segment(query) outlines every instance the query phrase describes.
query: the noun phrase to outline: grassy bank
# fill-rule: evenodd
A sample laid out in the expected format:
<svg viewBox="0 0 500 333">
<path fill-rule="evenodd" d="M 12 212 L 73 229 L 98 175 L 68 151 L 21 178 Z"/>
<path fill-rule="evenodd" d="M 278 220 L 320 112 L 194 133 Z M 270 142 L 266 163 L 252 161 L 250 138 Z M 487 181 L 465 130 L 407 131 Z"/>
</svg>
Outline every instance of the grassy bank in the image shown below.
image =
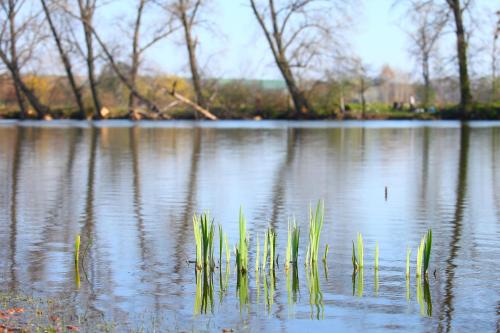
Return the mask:
<svg viewBox="0 0 500 333">
<path fill-rule="evenodd" d="M 263 109 L 261 110 L 249 109 L 230 110 L 218 108 L 211 109 L 211 112 L 216 115 L 219 119 L 231 119 L 235 120 L 239 119 L 256 120 L 266 119 L 277 120 L 324 120 L 328 119 L 335 120 L 359 120 L 363 119 L 370 120 L 438 120 L 442 119 L 453 120 L 500 120 L 500 102 L 491 104 L 477 104 L 472 112 L 465 114 L 456 106 L 446 106 L 438 109 L 434 112 L 428 112 L 404 110 L 393 110 L 390 105 L 378 104 L 369 105 L 363 115 L 360 105 L 349 105 L 349 109 L 343 112 L 339 110 L 317 110 L 296 116 L 290 110 L 282 109 Z M 69 109 L 52 109 L 50 115 L 50 119 L 85 119 L 86 117 L 76 110 L 68 108 Z M 193 110 L 187 109 L 176 109 L 169 113 L 172 119 L 195 119 L 195 114 Z M 128 110 L 124 108 L 110 108 L 106 118 L 109 119 L 129 119 Z M 20 119 L 20 114 L 17 109 L 0 108 L 0 119 Z M 163 118 L 153 114 L 142 114 L 141 119 L 149 119 L 160 120 Z M 92 114 L 92 109 L 87 110 L 88 115 Z M 28 119 L 36 119 L 32 114 Z"/>
</svg>

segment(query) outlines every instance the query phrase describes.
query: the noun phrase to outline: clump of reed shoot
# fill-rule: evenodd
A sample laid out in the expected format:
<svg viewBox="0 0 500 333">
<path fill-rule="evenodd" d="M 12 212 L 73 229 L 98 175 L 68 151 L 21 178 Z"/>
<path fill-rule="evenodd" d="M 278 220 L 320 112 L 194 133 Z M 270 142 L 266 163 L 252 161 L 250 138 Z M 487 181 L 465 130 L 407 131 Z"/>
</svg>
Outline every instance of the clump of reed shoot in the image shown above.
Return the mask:
<svg viewBox="0 0 500 333">
<path fill-rule="evenodd" d="M 424 251 L 423 255 L 424 255 L 423 261 L 424 261 L 424 272 L 426 279 L 428 276 L 428 271 L 430 260 L 431 249 L 432 243 L 432 231 L 433 230 L 429 229 L 426 236 L 425 237 L 425 242 Z"/>
<path fill-rule="evenodd" d="M 352 243 L 352 260 L 354 272 L 364 267 L 364 250 L 363 239 L 361 233 L 357 233 L 357 255 L 355 250 L 354 241 Z"/>
<path fill-rule="evenodd" d="M 248 268 L 248 240 L 246 234 L 246 221 L 241 207 L 240 206 L 239 221 L 239 241 L 236 250 L 236 260 L 238 271 L 243 272 L 241 273 L 246 273 Z"/>
<path fill-rule="evenodd" d="M 378 270 L 379 268 L 379 247 L 378 242 L 376 242 L 375 247 L 375 261 L 374 266 L 375 270 Z"/>
<path fill-rule="evenodd" d="M 80 243 L 80 235 L 78 234 L 75 238 L 75 250 L 74 257 L 75 269 L 78 270 L 79 262 Z"/>
<path fill-rule="evenodd" d="M 269 250 L 269 267 L 270 271 L 274 271 L 275 255 L 276 235 L 276 234 L 270 227 L 267 233 Z"/>
<path fill-rule="evenodd" d="M 325 265 L 326 263 L 327 257 L 329 250 L 329 246 L 327 243 L 325 246 L 325 249 L 322 260 Z"/>
<path fill-rule="evenodd" d="M 433 230 L 429 229 L 426 235 L 423 236 L 420 243 L 417 254 L 417 268 L 416 266 L 417 271 L 416 273 L 417 277 L 422 276 L 422 270 L 426 278 L 428 277 L 428 271 L 430 260 L 431 249 L 432 243 L 432 231 Z"/>
<path fill-rule="evenodd" d="M 204 268 L 213 268 L 215 265 L 213 257 L 214 250 L 213 246 L 214 234 L 214 229 L 213 221 L 209 220 L 208 214 L 204 213 L 199 215 L 193 214 L 193 226 L 195 238 L 196 246 L 196 267 L 199 271 Z"/>
<path fill-rule="evenodd" d="M 259 266 L 260 248 L 259 238 L 257 234 L 256 250 L 255 261 L 255 271 L 258 272 L 260 267 Z"/>
<path fill-rule="evenodd" d="M 288 235 L 286 255 L 285 269 L 288 270 L 290 264 L 297 265 L 298 257 L 299 240 L 300 236 L 300 231 L 296 224 L 295 220 L 293 220 L 293 223 L 288 222 Z"/>
<path fill-rule="evenodd" d="M 311 206 L 310 209 L 309 220 L 310 220 L 309 227 L 309 244 L 307 249 L 306 260 L 306 266 L 308 263 L 311 267 L 313 263 L 317 263 L 318 261 L 319 246 L 320 236 L 322 229 L 324 218 L 324 203 L 320 200 L 317 205 L 315 213 L 314 214 Z"/>
<path fill-rule="evenodd" d="M 410 275 L 410 261 L 411 251 L 410 247 L 407 248 L 406 257 L 406 278 L 409 279 Z"/>
</svg>

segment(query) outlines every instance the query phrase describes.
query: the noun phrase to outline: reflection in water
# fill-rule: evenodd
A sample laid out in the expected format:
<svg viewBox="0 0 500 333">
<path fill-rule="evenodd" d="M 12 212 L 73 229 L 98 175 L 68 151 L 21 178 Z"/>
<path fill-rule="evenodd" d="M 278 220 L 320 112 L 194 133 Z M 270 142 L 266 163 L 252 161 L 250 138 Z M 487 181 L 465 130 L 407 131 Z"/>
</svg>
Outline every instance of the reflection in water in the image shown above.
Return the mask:
<svg viewBox="0 0 500 333">
<path fill-rule="evenodd" d="M 18 189 L 18 181 L 20 169 L 22 147 L 25 135 L 25 129 L 22 127 L 16 127 L 16 139 L 12 149 L 14 149 L 11 176 L 12 174 L 11 185 L 10 216 L 11 220 L 10 222 L 9 257 L 10 264 L 9 271 L 10 275 L 9 280 L 9 290 L 17 290 L 18 280 L 17 282 L 16 265 L 17 267 L 16 258 L 17 228 L 18 220 L 17 221 Z"/>
<path fill-rule="evenodd" d="M 446 261 L 445 276 L 445 291 L 444 300 L 442 304 L 443 309 L 440 313 L 440 320 L 438 328 L 438 332 L 443 332 L 444 329 L 447 333 L 451 331 L 451 322 L 453 317 L 454 307 L 453 301 L 454 295 L 453 291 L 455 279 L 455 271 L 457 266 L 455 262 L 460 248 L 460 242 L 462 235 L 464 211 L 467 188 L 468 163 L 469 145 L 470 129 L 467 124 L 462 124 L 460 132 L 460 143 L 458 167 L 458 178 L 456 192 L 456 197 L 455 210 L 452 225 L 452 233 L 450 245 L 450 254 Z"/>
<path fill-rule="evenodd" d="M 200 314 L 205 314 L 210 310 L 213 314 L 214 309 L 213 292 L 213 271 L 209 270 L 195 270 L 196 278 L 196 293 L 194 313 L 195 315 Z"/>
<path fill-rule="evenodd" d="M 222 265 L 220 265 L 219 270 L 219 282 L 220 286 L 219 291 L 219 301 L 221 305 L 222 303 L 223 297 L 227 294 L 228 290 L 229 277 L 230 269 L 230 265 L 226 265 L 225 270 L 224 276 L 223 278 L 222 271 Z"/>
<path fill-rule="evenodd" d="M 270 275 L 265 275 L 263 280 L 264 288 L 264 292 L 266 300 L 266 305 L 268 313 L 269 314 L 271 313 L 272 307 L 274 303 L 275 285 L 275 271 L 270 269 L 269 274 Z"/>
<path fill-rule="evenodd" d="M 411 299 L 411 295 L 410 282 L 410 278 L 408 275 L 406 278 L 406 299 L 408 303 Z"/>
<path fill-rule="evenodd" d="M 242 313 L 253 309 L 255 282 L 257 300 L 266 306 L 266 313 L 251 312 L 251 327 L 262 331 L 301 329 L 285 318 L 324 317 L 329 320 L 306 324 L 342 326 L 355 314 L 366 315 L 362 324 L 349 322 L 356 332 L 369 324 L 400 324 L 419 317 L 419 305 L 425 316 L 434 316 L 433 320 L 414 320 L 408 331 L 470 331 L 474 325 L 485 331 L 494 331 L 498 321 L 498 296 L 486 288 L 497 289 L 500 278 L 492 266 L 500 257 L 498 250 L 498 174 L 499 128 L 484 128 L 418 124 L 405 127 L 378 128 L 371 123 L 364 129 L 358 124 L 336 124 L 339 128 L 313 128 L 291 124 L 269 128 L 217 128 L 207 125 L 159 128 L 154 125 L 115 126 L 79 124 L 80 128 L 45 128 L 24 123 L 0 129 L 0 218 L 0 290 L 32 290 L 33 294 L 51 297 L 55 295 L 71 299 L 71 313 L 101 312 L 105 320 L 134 323 L 144 310 L 159 318 L 168 312 L 183 322 L 195 313 L 214 312 L 209 321 L 218 327 L 230 321 L 236 330 L 247 323 L 227 299 L 238 296 Z M 251 222 L 248 226 L 253 235 L 269 223 L 277 233 L 277 252 L 283 253 L 286 242 L 286 216 L 296 215 L 300 227 L 307 228 L 307 203 L 324 197 L 328 218 L 336 222 L 325 227 L 322 239 L 331 244 L 338 244 L 329 262 L 334 271 L 323 265 L 324 275 L 307 271 L 299 282 L 297 269 L 289 270 L 284 283 L 280 283 L 280 275 L 265 275 L 229 277 L 229 266 L 219 271 L 219 302 L 213 306 L 213 276 L 196 276 L 196 286 L 186 261 L 192 259 L 193 243 L 191 217 L 194 210 L 208 209 L 227 232 L 230 241 L 238 237 L 234 213 L 241 204 L 247 207 Z M 401 250 L 430 226 L 437 231 L 433 261 L 441 273 L 435 281 L 430 274 L 432 288 L 420 280 L 413 314 L 398 308 L 403 286 L 402 263 L 395 261 L 375 273 L 373 290 L 378 299 L 363 297 L 364 281 L 361 271 L 353 276 L 352 289 L 346 272 L 351 246 L 347 236 L 358 229 L 387 245 L 388 258 L 397 258 Z M 83 248 L 93 240 L 88 254 L 81 258 L 80 272 L 75 271 L 72 259 L 74 237 L 81 233 Z M 407 280 L 405 297 L 415 299 L 413 280 Z M 323 311 L 323 295 L 328 304 L 336 303 L 341 311 Z M 391 200 L 385 201 L 380 191 L 386 186 L 391 188 Z M 198 324 L 183 323 L 178 330 L 198 330 Z M 481 308 L 469 306 L 472 297 L 481 300 Z M 298 290 L 308 288 L 309 297 L 301 298 Z M 82 286 L 75 288 L 79 272 Z M 379 279 L 388 283 L 379 288 Z M 471 266 L 462 263 L 473 258 Z M 383 315 L 390 308 L 391 316 Z"/>
<path fill-rule="evenodd" d="M 363 296 L 364 288 L 364 268 L 362 267 L 353 273 L 353 296 L 356 289 L 356 294 L 359 298 Z M 357 284 L 355 288 L 354 284 Z"/>
<path fill-rule="evenodd" d="M 285 271 L 286 275 L 286 284 L 287 288 L 288 304 L 291 306 L 297 302 L 297 295 L 299 291 L 299 287 L 298 270 L 296 265 L 293 265 L 292 268 L 287 271 Z M 291 276 L 292 280 L 290 282 L 290 278 Z"/>
<path fill-rule="evenodd" d="M 425 279 L 417 278 L 416 281 L 416 295 L 417 301 L 420 307 L 420 315 L 425 316 L 432 317 L 432 302 L 431 298 L 429 282 Z"/>
<path fill-rule="evenodd" d="M 323 295 L 321 291 L 318 271 L 317 264 L 313 262 L 311 266 L 307 270 L 306 274 L 309 291 L 309 297 L 311 309 L 311 319 L 315 318 L 319 320 L 319 319 L 323 319 L 324 315 Z"/>
<path fill-rule="evenodd" d="M 248 287 L 248 274 L 240 272 L 238 269 L 237 274 L 237 286 L 236 284 L 238 299 L 239 297 L 240 311 L 241 313 L 246 307 L 249 312 L 249 305 L 248 307 L 249 302 Z"/>
</svg>

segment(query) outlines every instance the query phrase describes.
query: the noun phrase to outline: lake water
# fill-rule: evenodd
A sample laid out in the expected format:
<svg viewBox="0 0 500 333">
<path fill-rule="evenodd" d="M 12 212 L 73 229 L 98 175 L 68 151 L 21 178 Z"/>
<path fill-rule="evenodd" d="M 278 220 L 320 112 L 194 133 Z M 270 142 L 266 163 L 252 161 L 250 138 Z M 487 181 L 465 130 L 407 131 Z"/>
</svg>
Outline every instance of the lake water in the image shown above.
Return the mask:
<svg viewBox="0 0 500 333">
<path fill-rule="evenodd" d="M 368 122 L 254 122 L 234 121 L 206 122 L 78 122 L 5 122 L 0 122 L 0 289 L 67 300 L 67 312 L 122 324 L 123 329 L 219 331 L 226 327 L 239 331 L 313 331 L 498 332 L 500 328 L 500 122 L 492 122 Z M 238 212 L 241 205 L 245 214 L 250 242 L 250 270 L 238 288 L 233 256 L 227 277 L 225 264 L 214 275 L 212 288 L 197 280 L 193 264 L 195 253 L 192 213 L 206 211 L 227 231 L 231 248 L 238 241 Z M 330 244 L 326 268 L 321 262 L 316 273 L 303 266 L 308 236 L 308 208 L 323 198 L 326 215 L 320 245 Z M 256 275 L 254 268 L 256 236 L 262 241 L 267 226 L 276 229 L 279 266 L 273 275 Z M 298 271 L 286 273 L 283 266 L 287 233 L 287 220 L 294 215 L 301 229 Z M 433 236 L 429 283 L 418 282 L 414 274 L 417 246 L 429 227 Z M 357 232 L 362 232 L 365 243 L 365 268 L 353 278 L 351 255 Z M 81 280 L 78 286 L 73 260 L 75 235 L 82 234 L 82 248 L 89 247 L 82 263 Z M 406 247 L 412 248 L 410 281 L 405 280 Z M 380 247 L 380 270 L 373 269 L 375 241 Z"/>
</svg>

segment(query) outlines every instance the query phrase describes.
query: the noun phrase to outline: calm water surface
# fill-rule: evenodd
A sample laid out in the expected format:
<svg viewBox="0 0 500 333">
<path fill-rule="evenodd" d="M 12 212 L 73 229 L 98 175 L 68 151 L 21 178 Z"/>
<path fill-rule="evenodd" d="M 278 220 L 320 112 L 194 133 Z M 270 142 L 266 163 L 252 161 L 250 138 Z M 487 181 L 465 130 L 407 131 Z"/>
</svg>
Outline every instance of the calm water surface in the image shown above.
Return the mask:
<svg viewBox="0 0 500 333">
<path fill-rule="evenodd" d="M 116 121 L 102 122 L 0 123 L 0 289 L 70 300 L 68 311 L 122 323 L 130 328 L 169 330 L 219 330 L 228 327 L 241 331 L 314 331 L 499 332 L 500 322 L 500 122 L 464 124 L 456 122 L 204 122 L 133 123 Z M 238 286 L 234 267 L 226 274 L 225 264 L 213 277 L 213 289 L 196 277 L 192 263 L 195 253 L 191 219 L 194 212 L 207 210 L 227 233 L 232 247 L 238 240 L 238 207 L 244 208 L 250 240 L 250 273 Z M 326 268 L 321 263 L 316 272 L 307 270 L 302 264 L 306 249 L 308 206 L 320 199 L 324 199 L 326 211 L 321 243 L 331 246 Z M 264 231 L 270 224 L 276 231 L 280 265 L 273 276 L 255 275 L 253 267 L 257 234 L 262 242 Z M 301 229 L 300 263 L 296 274 L 286 274 L 282 265 L 286 245 L 287 219 L 294 215 Z M 415 253 L 420 239 L 430 226 L 434 234 L 429 283 L 418 283 L 414 277 Z M 91 241 L 79 288 L 75 281 L 73 258 L 74 237 L 81 233 L 83 247 Z M 352 277 L 351 250 L 358 231 L 365 239 L 365 267 L 362 273 Z M 412 250 L 412 279 L 405 281 L 405 256 L 408 245 Z M 377 240 L 380 248 L 380 271 L 373 270 L 374 247 Z"/>
</svg>

